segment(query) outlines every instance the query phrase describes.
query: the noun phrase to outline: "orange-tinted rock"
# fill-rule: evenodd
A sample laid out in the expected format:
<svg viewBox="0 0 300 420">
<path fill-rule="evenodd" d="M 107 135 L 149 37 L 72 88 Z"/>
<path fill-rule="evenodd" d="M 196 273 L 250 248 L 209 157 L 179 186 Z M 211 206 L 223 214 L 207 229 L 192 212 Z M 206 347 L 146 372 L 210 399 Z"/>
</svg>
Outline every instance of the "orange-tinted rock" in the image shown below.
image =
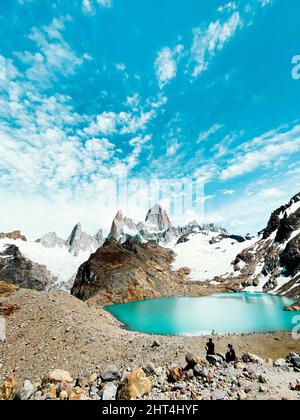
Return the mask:
<svg viewBox="0 0 300 420">
<path fill-rule="evenodd" d="M 135 369 L 130 373 L 127 376 L 125 385 L 121 388 L 118 395 L 119 399 L 124 400 L 135 400 L 151 392 L 153 385 L 150 379 L 147 378 L 145 373 L 142 369 L 138 368 L 139 369 Z"/>
</svg>

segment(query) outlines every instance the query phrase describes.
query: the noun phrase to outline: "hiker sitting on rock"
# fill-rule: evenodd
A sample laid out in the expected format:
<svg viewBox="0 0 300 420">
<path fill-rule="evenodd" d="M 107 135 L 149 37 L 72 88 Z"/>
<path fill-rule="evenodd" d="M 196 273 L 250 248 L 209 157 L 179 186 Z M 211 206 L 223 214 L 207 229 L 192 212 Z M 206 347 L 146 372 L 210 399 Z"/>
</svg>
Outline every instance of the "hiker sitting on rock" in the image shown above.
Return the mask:
<svg viewBox="0 0 300 420">
<path fill-rule="evenodd" d="M 207 356 L 214 356 L 215 354 L 215 345 L 212 339 L 213 338 L 210 338 L 208 343 L 206 344 L 206 348 Z"/>
<path fill-rule="evenodd" d="M 236 354 L 234 349 L 232 345 L 230 343 L 228 346 L 228 352 L 226 354 L 225 359 L 226 357 L 226 362 L 228 363 L 235 362 L 236 360 Z"/>
</svg>

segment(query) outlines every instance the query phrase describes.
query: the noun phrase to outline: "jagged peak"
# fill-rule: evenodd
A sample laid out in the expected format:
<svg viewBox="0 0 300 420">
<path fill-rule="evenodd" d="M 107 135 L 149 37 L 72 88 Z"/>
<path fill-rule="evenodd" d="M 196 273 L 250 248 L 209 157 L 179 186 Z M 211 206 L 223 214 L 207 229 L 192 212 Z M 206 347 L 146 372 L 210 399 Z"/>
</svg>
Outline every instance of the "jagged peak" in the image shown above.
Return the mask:
<svg viewBox="0 0 300 420">
<path fill-rule="evenodd" d="M 145 221 L 150 224 L 154 225 L 159 230 L 165 230 L 172 226 L 170 219 L 166 210 L 164 210 L 160 203 L 156 203 L 147 213 Z"/>
</svg>

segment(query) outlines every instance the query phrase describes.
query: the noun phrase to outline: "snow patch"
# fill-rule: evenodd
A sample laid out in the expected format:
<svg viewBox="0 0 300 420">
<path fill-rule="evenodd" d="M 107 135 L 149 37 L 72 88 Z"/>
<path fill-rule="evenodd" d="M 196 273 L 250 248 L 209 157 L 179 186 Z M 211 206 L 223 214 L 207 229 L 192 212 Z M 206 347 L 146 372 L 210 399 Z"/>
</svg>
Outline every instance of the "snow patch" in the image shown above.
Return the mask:
<svg viewBox="0 0 300 420">
<path fill-rule="evenodd" d="M 204 281 L 212 279 L 215 277 L 233 273 L 234 272 L 234 268 L 232 264 L 238 254 L 243 250 L 253 245 L 258 238 L 241 243 L 229 238 L 224 239 L 219 242 L 214 244 L 210 244 L 210 241 L 217 236 L 215 233 L 209 232 L 203 232 L 190 235 L 188 242 L 177 244 L 173 249 L 176 254 L 176 258 L 173 267 L 176 271 L 177 270 L 183 267 L 187 267 L 192 270 L 189 279 L 195 281 Z"/>
</svg>

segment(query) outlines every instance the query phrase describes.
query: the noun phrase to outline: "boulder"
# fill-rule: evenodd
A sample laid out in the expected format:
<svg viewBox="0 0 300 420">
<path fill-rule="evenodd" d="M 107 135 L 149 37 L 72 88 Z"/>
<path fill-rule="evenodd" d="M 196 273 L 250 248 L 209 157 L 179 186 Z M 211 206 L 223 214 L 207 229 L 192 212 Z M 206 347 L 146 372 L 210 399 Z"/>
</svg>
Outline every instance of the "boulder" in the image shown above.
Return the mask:
<svg viewBox="0 0 300 420">
<path fill-rule="evenodd" d="M 255 363 L 263 365 L 264 364 L 264 360 L 261 358 L 255 355 L 250 353 L 245 353 L 247 354 L 242 355 L 242 361 L 245 363 Z"/>
<path fill-rule="evenodd" d="M 69 372 L 62 370 L 56 369 L 49 373 L 48 374 L 45 379 L 46 379 L 47 382 L 56 384 L 60 383 L 64 383 L 69 384 L 73 383 L 74 381 L 72 377 Z"/>
<path fill-rule="evenodd" d="M 203 359 L 194 355 L 190 353 L 187 353 L 185 357 L 187 364 L 186 370 L 194 369 L 194 367 L 198 364 L 203 362 Z"/>
<path fill-rule="evenodd" d="M 194 372 L 196 376 L 199 376 L 205 378 L 209 376 L 209 371 L 206 367 L 199 364 L 197 364 L 194 368 Z"/>
<path fill-rule="evenodd" d="M 25 380 L 20 390 L 18 395 L 20 400 L 29 400 L 31 396 L 35 393 L 35 389 L 33 385 L 29 380 Z"/>
<path fill-rule="evenodd" d="M 14 399 L 15 395 L 16 387 L 15 379 L 14 378 L 10 376 L 11 377 L 6 377 L 2 386 L 1 389 L 2 398 L 5 400 L 10 400 Z"/>
<path fill-rule="evenodd" d="M 116 396 L 118 388 L 114 383 L 109 383 L 104 386 L 103 391 L 102 400 L 106 400 L 107 401 L 112 400 L 116 400 Z"/>
<path fill-rule="evenodd" d="M 143 368 L 144 372 L 149 376 L 154 375 L 155 373 L 155 369 L 156 371 L 155 365 L 152 363 L 150 362 L 146 364 Z"/>
<path fill-rule="evenodd" d="M 179 382 L 183 377 L 183 373 L 181 369 L 176 367 L 177 368 L 174 368 L 170 369 L 168 376 L 168 382 L 173 383 Z"/>
<path fill-rule="evenodd" d="M 145 373 L 141 368 L 137 368 L 127 375 L 125 383 L 119 391 L 118 396 L 119 400 L 135 400 L 151 392 L 153 385 L 150 379 L 147 378 Z"/>
<path fill-rule="evenodd" d="M 103 380 L 104 381 L 110 381 L 119 380 L 122 378 L 122 374 L 121 373 L 117 368 L 116 366 L 112 365 L 110 365 L 102 372 L 101 377 Z"/>
<path fill-rule="evenodd" d="M 284 359 L 277 359 L 274 363 L 274 367 L 281 368 L 286 368 L 287 366 L 286 360 Z"/>
<path fill-rule="evenodd" d="M 292 356 L 291 356 L 289 360 L 290 360 L 291 364 L 295 367 L 300 369 L 300 356 L 296 355 Z"/>
</svg>

